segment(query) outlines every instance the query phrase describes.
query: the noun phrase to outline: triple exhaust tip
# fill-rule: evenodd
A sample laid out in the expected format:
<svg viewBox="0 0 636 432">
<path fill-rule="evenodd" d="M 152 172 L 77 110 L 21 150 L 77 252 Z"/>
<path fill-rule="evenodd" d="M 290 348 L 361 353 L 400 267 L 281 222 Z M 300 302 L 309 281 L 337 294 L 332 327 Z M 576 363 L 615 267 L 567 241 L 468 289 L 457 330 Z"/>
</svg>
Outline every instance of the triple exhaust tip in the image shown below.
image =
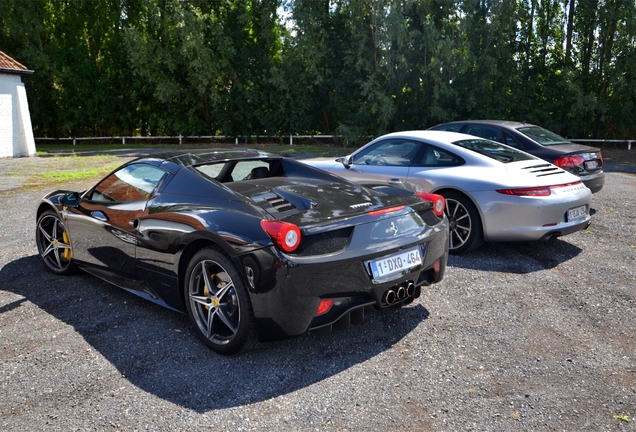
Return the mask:
<svg viewBox="0 0 636 432">
<path fill-rule="evenodd" d="M 410 282 L 405 285 L 401 285 L 395 288 L 390 289 L 385 292 L 383 299 L 386 304 L 389 305 L 393 304 L 394 302 L 404 300 L 405 298 L 413 296 L 415 292 L 415 287 L 414 283 Z"/>
</svg>

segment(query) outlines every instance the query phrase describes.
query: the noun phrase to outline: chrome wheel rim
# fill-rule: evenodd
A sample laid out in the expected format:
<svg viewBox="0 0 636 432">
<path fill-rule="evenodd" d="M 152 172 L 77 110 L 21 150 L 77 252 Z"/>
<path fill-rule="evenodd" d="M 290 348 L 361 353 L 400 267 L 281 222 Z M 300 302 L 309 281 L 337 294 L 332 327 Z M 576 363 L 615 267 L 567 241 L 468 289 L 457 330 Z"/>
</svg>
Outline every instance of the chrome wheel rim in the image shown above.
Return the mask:
<svg viewBox="0 0 636 432">
<path fill-rule="evenodd" d="M 71 264 L 72 252 L 70 242 L 64 227 L 60 219 L 52 215 L 46 215 L 39 220 L 38 227 L 38 246 L 41 257 L 50 268 L 57 271 L 64 271 Z"/>
<path fill-rule="evenodd" d="M 210 342 L 220 345 L 224 345 L 232 341 L 236 336 L 241 320 L 240 308 L 235 286 L 229 275 L 221 265 L 211 260 L 205 260 L 198 263 L 192 272 L 189 284 L 189 300 L 194 320 L 199 329 Z"/>
<path fill-rule="evenodd" d="M 472 221 L 467 209 L 462 203 L 456 200 L 447 198 L 446 201 L 445 213 L 449 222 L 449 249 L 452 251 L 460 248 L 468 241 L 472 231 Z"/>
</svg>

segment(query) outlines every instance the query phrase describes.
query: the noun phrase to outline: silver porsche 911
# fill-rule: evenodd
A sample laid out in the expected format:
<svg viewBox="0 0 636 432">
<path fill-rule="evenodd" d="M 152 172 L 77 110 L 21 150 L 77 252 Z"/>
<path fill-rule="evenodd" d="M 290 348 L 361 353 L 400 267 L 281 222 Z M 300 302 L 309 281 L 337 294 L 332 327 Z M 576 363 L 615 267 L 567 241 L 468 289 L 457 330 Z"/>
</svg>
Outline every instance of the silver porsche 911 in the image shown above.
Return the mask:
<svg viewBox="0 0 636 432">
<path fill-rule="evenodd" d="M 303 162 L 362 184 L 371 186 L 388 184 L 420 192 L 433 192 L 446 198 L 446 211 L 450 227 L 450 253 L 462 253 L 476 249 L 485 241 L 528 241 L 553 239 L 588 227 L 591 221 L 590 214 L 591 192 L 578 177 L 552 164 L 509 146 L 489 140 L 459 133 L 429 130 L 392 133 L 379 137 L 348 156 L 336 159 L 308 159 Z"/>
</svg>

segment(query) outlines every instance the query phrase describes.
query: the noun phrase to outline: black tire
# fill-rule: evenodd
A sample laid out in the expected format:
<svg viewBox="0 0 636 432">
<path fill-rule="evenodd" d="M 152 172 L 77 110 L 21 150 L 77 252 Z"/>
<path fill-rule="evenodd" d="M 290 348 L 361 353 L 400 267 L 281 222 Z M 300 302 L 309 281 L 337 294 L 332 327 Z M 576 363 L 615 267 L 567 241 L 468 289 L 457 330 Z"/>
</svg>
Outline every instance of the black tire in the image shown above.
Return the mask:
<svg viewBox="0 0 636 432">
<path fill-rule="evenodd" d="M 243 280 L 236 267 L 228 256 L 219 249 L 212 247 L 208 247 L 197 252 L 191 260 L 187 269 L 184 287 L 184 295 L 188 314 L 197 334 L 212 350 L 224 355 L 229 355 L 248 350 L 254 347 L 257 343 L 253 312 L 249 294 Z"/>
<path fill-rule="evenodd" d="M 453 191 L 442 192 L 442 195 L 446 199 L 445 212 L 449 222 L 449 253 L 454 254 L 459 254 L 468 252 L 476 249 L 482 245 L 484 241 L 482 222 L 478 211 L 470 199 L 461 193 Z"/>
<path fill-rule="evenodd" d="M 38 218 L 36 230 L 36 242 L 40 256 L 47 270 L 59 275 L 70 275 L 78 270 L 72 258 L 72 250 L 69 237 L 63 222 L 58 213 L 51 209 L 46 211 Z"/>
</svg>

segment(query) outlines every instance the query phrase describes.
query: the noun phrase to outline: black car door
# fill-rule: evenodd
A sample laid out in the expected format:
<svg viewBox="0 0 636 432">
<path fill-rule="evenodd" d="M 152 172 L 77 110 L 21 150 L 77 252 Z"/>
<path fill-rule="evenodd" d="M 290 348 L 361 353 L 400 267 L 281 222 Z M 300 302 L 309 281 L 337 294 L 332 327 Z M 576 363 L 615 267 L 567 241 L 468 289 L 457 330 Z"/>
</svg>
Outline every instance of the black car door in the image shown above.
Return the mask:
<svg viewBox="0 0 636 432">
<path fill-rule="evenodd" d="M 137 225 L 149 199 L 166 172 L 156 166 L 140 163 L 136 163 L 124 166 L 107 177 L 81 197 L 79 205 L 66 210 L 67 224 L 69 229 L 74 259 L 88 271 L 124 287 L 129 287 L 131 281 L 136 280 L 135 267 L 135 260 L 137 240 Z"/>
</svg>

